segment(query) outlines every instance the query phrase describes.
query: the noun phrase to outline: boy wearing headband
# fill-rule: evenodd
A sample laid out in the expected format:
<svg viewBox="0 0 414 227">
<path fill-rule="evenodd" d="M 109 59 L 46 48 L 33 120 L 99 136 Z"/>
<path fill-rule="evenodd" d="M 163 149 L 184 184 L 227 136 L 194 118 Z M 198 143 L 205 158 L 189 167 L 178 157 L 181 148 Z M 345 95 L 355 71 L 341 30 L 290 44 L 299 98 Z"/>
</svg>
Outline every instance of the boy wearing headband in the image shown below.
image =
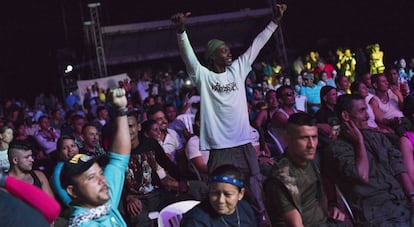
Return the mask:
<svg viewBox="0 0 414 227">
<path fill-rule="evenodd" d="M 209 179 L 209 193 L 208 198 L 185 214 L 180 226 L 184 227 L 207 226 L 244 226 L 253 227 L 257 226 L 255 215 L 249 203 L 244 200 L 242 200 L 245 193 L 245 191 L 243 179 L 244 179 L 243 175 L 239 169 L 232 165 L 222 165 L 213 171 Z"/>
</svg>

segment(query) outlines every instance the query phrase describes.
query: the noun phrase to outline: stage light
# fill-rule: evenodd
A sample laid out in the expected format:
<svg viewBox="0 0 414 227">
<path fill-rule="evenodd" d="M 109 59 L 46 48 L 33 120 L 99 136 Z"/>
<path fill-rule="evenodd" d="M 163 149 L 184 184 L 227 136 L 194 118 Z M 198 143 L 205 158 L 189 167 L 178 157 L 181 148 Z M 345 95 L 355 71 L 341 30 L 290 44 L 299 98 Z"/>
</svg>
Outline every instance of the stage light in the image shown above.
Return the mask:
<svg viewBox="0 0 414 227">
<path fill-rule="evenodd" d="M 73 66 L 71 65 L 67 65 L 65 71 L 63 72 L 68 73 L 69 73 L 73 70 Z"/>
</svg>

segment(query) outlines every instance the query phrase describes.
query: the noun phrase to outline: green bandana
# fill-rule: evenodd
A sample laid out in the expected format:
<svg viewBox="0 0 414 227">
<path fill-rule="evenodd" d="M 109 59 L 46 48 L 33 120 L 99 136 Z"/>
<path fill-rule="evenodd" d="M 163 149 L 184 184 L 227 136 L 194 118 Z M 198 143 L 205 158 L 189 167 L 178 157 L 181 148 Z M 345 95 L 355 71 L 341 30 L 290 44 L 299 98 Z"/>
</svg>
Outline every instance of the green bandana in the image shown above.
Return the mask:
<svg viewBox="0 0 414 227">
<path fill-rule="evenodd" d="M 206 62 L 209 62 L 209 60 L 213 54 L 215 50 L 225 43 L 224 41 L 216 39 L 213 39 L 208 42 L 206 50 L 204 54 L 204 58 Z"/>
</svg>

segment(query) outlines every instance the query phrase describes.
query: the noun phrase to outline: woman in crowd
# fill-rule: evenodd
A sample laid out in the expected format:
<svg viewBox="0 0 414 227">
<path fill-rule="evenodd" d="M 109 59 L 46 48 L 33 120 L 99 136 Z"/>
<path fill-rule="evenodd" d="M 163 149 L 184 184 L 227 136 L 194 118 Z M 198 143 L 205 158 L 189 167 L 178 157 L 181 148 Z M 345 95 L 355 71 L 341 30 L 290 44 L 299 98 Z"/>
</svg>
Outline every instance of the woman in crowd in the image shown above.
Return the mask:
<svg viewBox="0 0 414 227">
<path fill-rule="evenodd" d="M 57 143 L 57 156 L 58 162 L 56 165 L 50 182 L 53 189 L 60 199 L 64 204 L 64 205 L 69 206 L 69 204 L 72 200 L 67 193 L 63 188 L 60 183 L 60 177 L 63 165 L 63 163 L 68 161 L 74 156 L 79 153 L 79 147 L 75 142 L 75 138 L 67 135 L 62 135 L 59 139 Z"/>
<path fill-rule="evenodd" d="M 210 180 L 208 197 L 199 204 L 186 213 L 181 223 L 181 227 L 213 226 L 244 226 L 253 227 L 257 226 L 256 219 L 253 210 L 248 202 L 242 200 L 245 193 L 245 189 L 243 181 L 244 177 L 240 170 L 232 165 L 223 165 L 218 167 L 211 173 L 209 181 Z"/>
</svg>

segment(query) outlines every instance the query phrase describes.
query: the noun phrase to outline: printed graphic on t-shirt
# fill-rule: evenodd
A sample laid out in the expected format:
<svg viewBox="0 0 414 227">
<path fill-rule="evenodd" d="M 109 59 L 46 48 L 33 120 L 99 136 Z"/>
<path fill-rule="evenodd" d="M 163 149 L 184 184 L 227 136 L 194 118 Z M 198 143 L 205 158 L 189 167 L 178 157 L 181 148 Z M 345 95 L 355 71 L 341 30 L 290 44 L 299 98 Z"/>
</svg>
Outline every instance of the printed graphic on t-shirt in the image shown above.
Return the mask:
<svg viewBox="0 0 414 227">
<path fill-rule="evenodd" d="M 125 184 L 126 182 L 128 188 L 132 193 L 139 194 L 146 194 L 152 192 L 155 188 L 153 184 L 152 173 L 156 173 L 157 165 L 155 159 L 155 155 L 153 151 L 148 152 L 141 154 L 135 154 L 131 156 L 126 174 L 126 179 Z"/>
<path fill-rule="evenodd" d="M 238 90 L 237 84 L 236 82 L 232 82 L 227 84 L 221 84 L 218 82 L 212 86 L 212 90 L 217 92 L 220 93 L 230 93 L 230 92 Z"/>
</svg>

